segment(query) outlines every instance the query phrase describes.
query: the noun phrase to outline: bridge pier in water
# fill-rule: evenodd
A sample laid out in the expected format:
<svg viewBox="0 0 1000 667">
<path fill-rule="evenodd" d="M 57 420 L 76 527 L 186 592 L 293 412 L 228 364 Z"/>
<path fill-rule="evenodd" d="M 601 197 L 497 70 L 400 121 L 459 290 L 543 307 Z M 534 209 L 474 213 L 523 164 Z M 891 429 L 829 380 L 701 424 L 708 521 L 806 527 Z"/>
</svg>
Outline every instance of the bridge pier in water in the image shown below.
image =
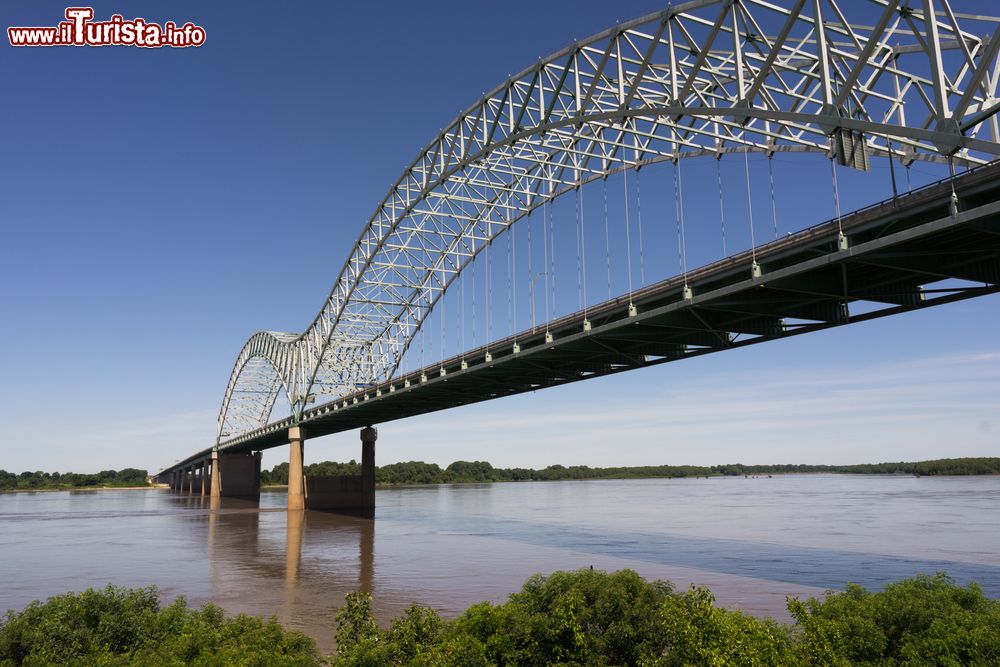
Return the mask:
<svg viewBox="0 0 1000 667">
<path fill-rule="evenodd" d="M 305 510 L 305 488 L 303 467 L 304 459 L 304 451 L 305 429 L 299 426 L 289 428 L 289 437 L 290 451 L 287 506 L 287 510 Z"/>
<path fill-rule="evenodd" d="M 210 497 L 212 501 L 217 502 L 221 496 L 221 481 L 219 471 L 219 455 L 218 451 L 213 449 L 210 461 Z"/>
<path fill-rule="evenodd" d="M 369 426 L 361 430 L 362 451 L 360 475 L 323 476 L 304 476 L 304 454 L 305 428 L 298 426 L 289 429 L 290 456 L 289 462 L 288 511 L 296 511 L 306 509 L 339 512 L 369 516 L 374 515 L 375 499 L 375 443 L 377 439 L 377 430 Z"/>
<path fill-rule="evenodd" d="M 213 451 L 211 459 L 204 462 L 206 468 L 210 466 L 210 499 L 215 500 L 221 498 L 229 498 L 258 501 L 260 496 L 261 452 L 231 453 Z"/>
<path fill-rule="evenodd" d="M 203 495 L 204 479 L 202 472 L 203 468 L 201 464 L 194 464 L 189 469 L 189 481 L 187 493 L 192 496 L 200 494 Z"/>
</svg>

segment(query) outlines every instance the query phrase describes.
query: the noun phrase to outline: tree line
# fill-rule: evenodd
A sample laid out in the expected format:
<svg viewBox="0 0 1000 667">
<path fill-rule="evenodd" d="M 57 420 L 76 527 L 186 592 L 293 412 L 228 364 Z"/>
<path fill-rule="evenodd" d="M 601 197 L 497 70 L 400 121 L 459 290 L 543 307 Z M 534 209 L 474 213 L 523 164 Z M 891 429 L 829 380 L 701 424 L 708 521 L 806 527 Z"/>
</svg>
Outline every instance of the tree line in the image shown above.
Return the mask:
<svg viewBox="0 0 1000 667">
<path fill-rule="evenodd" d="M 612 573 L 585 569 L 532 577 L 503 604 L 478 603 L 453 620 L 443 620 L 434 610 L 413 604 L 384 629 L 376 624 L 369 593 L 350 593 L 335 619 L 336 656 L 321 656 L 313 640 L 276 622 L 243 615 L 227 617 L 217 605 L 190 610 L 182 598 L 162 607 L 156 588 L 89 590 L 34 603 L 0 620 L 0 665 L 330 665 L 334 667 L 419 666 L 492 666 L 597 665 L 781 667 L 932 665 L 1000 665 L 1000 601 L 988 599 L 978 585 L 959 586 L 946 575 L 921 576 L 890 584 L 877 593 L 849 583 L 845 592 L 829 592 L 824 598 L 788 599 L 788 609 L 795 624 L 785 624 L 718 607 L 708 588 L 677 591 L 668 581 L 646 581 L 630 569 Z"/>
<path fill-rule="evenodd" d="M 940 475 L 967 475 L 1000 474 L 1000 458 L 957 458 L 926 461 L 847 465 L 842 466 L 794 464 L 756 465 L 731 464 L 711 466 L 681 466 L 597 467 L 552 465 L 542 469 L 520 468 L 497 468 L 484 461 L 456 461 L 442 469 L 438 464 L 413 461 L 376 466 L 376 483 L 386 485 L 500 482 L 611 479 L 672 478 L 807 473 Z M 326 461 L 305 466 L 305 475 L 318 476 L 361 475 L 360 465 L 355 459 L 345 463 Z M 264 485 L 283 485 L 288 483 L 288 463 L 282 463 L 269 470 L 262 470 L 261 480 Z"/>
<path fill-rule="evenodd" d="M 438 464 L 413 461 L 376 466 L 376 483 L 386 485 L 610 479 L 672 478 L 807 473 L 941 475 L 971 475 L 1000 474 L 1000 458 L 983 458 L 942 459 L 916 462 L 893 462 L 836 466 L 830 465 L 786 464 L 762 465 L 729 464 L 710 466 L 673 466 L 601 467 L 552 465 L 541 469 L 523 468 L 497 468 L 484 461 L 456 461 L 442 469 Z M 107 470 L 96 473 L 26 471 L 19 474 L 0 469 L 0 491 L 145 486 L 149 482 L 147 469 L 126 468 L 121 470 Z M 317 476 L 360 475 L 361 467 L 355 459 L 345 463 L 328 461 L 305 466 L 305 474 Z M 281 463 L 268 470 L 261 470 L 261 483 L 267 485 L 285 485 L 288 481 L 288 463 Z"/>
<path fill-rule="evenodd" d="M 113 487 L 147 486 L 148 482 L 148 474 L 146 470 L 130 468 L 119 470 L 106 470 L 95 474 L 28 471 L 17 474 L 0 469 L 0 490 L 29 490 Z"/>
<path fill-rule="evenodd" d="M 979 475 L 1000 474 L 1000 457 L 966 457 L 964 458 L 940 459 L 915 462 L 887 462 L 871 464 L 856 464 L 836 466 L 826 465 L 752 465 L 748 466 L 737 464 L 722 466 L 723 474 L 734 475 L 761 474 L 810 473 L 824 472 L 850 474 L 899 474 L 928 476 L 943 475 Z"/>
</svg>

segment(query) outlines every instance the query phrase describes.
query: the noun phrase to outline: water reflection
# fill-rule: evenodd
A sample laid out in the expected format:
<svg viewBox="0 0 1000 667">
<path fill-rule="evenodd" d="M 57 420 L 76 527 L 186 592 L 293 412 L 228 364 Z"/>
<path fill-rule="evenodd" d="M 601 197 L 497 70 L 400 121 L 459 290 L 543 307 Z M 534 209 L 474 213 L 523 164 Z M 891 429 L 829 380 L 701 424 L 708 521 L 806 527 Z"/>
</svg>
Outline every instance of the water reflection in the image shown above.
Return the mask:
<svg viewBox="0 0 1000 667">
<path fill-rule="evenodd" d="M 306 512 L 289 511 L 286 520 L 286 550 L 285 573 L 286 590 L 292 589 L 298 580 L 301 561 L 302 535 Z"/>
<path fill-rule="evenodd" d="M 324 647 L 332 637 L 332 621 L 336 609 L 343 605 L 345 594 L 358 590 L 372 592 L 374 588 L 374 519 L 309 511 L 288 511 L 279 508 L 259 507 L 252 502 L 223 499 L 215 508 L 207 499 L 203 508 L 210 597 L 228 609 L 267 616 L 275 613 L 281 621 L 316 635 Z"/>
</svg>

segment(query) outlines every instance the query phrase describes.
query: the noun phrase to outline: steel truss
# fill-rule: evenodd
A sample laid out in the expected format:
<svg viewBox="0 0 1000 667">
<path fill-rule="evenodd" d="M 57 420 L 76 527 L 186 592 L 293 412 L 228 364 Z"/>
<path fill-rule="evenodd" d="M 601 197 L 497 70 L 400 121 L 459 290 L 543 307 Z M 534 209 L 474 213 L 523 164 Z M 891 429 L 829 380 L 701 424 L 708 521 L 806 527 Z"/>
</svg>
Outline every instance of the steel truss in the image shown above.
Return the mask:
<svg viewBox="0 0 1000 667">
<path fill-rule="evenodd" d="M 980 164 L 1000 156 L 997 97 L 1000 18 L 957 13 L 947 0 L 871 0 L 865 3 L 809 0 L 696 0 L 621 24 L 572 45 L 512 77 L 463 112 L 428 145 L 391 188 L 366 225 L 317 317 L 302 334 L 258 332 L 243 346 L 231 374 L 218 419 L 218 441 L 264 426 L 280 392 L 286 393 L 295 420 L 315 395 L 342 396 L 393 377 L 411 340 L 448 286 L 488 243 L 538 206 L 586 183 L 615 172 L 682 157 L 740 151 L 812 151 L 854 154 L 853 163 L 865 165 L 869 154 L 899 159 Z"/>
</svg>

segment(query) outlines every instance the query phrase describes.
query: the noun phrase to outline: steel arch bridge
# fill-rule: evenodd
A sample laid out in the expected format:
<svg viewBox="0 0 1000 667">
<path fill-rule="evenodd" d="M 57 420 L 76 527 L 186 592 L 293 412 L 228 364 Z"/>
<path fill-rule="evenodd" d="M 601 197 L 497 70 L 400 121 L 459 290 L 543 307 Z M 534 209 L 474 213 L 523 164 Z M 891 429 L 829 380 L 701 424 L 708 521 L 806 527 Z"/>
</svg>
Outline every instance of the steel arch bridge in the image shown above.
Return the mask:
<svg viewBox="0 0 1000 667">
<path fill-rule="evenodd" d="M 286 394 L 295 421 L 315 395 L 342 396 L 393 377 L 412 339 L 447 288 L 484 248 L 532 210 L 593 180 L 653 163 L 732 152 L 814 151 L 837 156 L 841 163 L 866 168 L 868 156 L 977 165 L 1000 157 L 997 53 L 1000 48 L 1000 19 L 957 12 L 948 0 L 871 0 L 865 3 L 830 0 L 695 0 L 615 26 L 541 60 L 506 81 L 465 110 L 428 144 L 390 189 L 365 226 L 319 313 L 304 333 L 257 332 L 245 343 L 233 367 L 218 418 L 217 442 L 265 426 L 280 392 Z"/>
</svg>

